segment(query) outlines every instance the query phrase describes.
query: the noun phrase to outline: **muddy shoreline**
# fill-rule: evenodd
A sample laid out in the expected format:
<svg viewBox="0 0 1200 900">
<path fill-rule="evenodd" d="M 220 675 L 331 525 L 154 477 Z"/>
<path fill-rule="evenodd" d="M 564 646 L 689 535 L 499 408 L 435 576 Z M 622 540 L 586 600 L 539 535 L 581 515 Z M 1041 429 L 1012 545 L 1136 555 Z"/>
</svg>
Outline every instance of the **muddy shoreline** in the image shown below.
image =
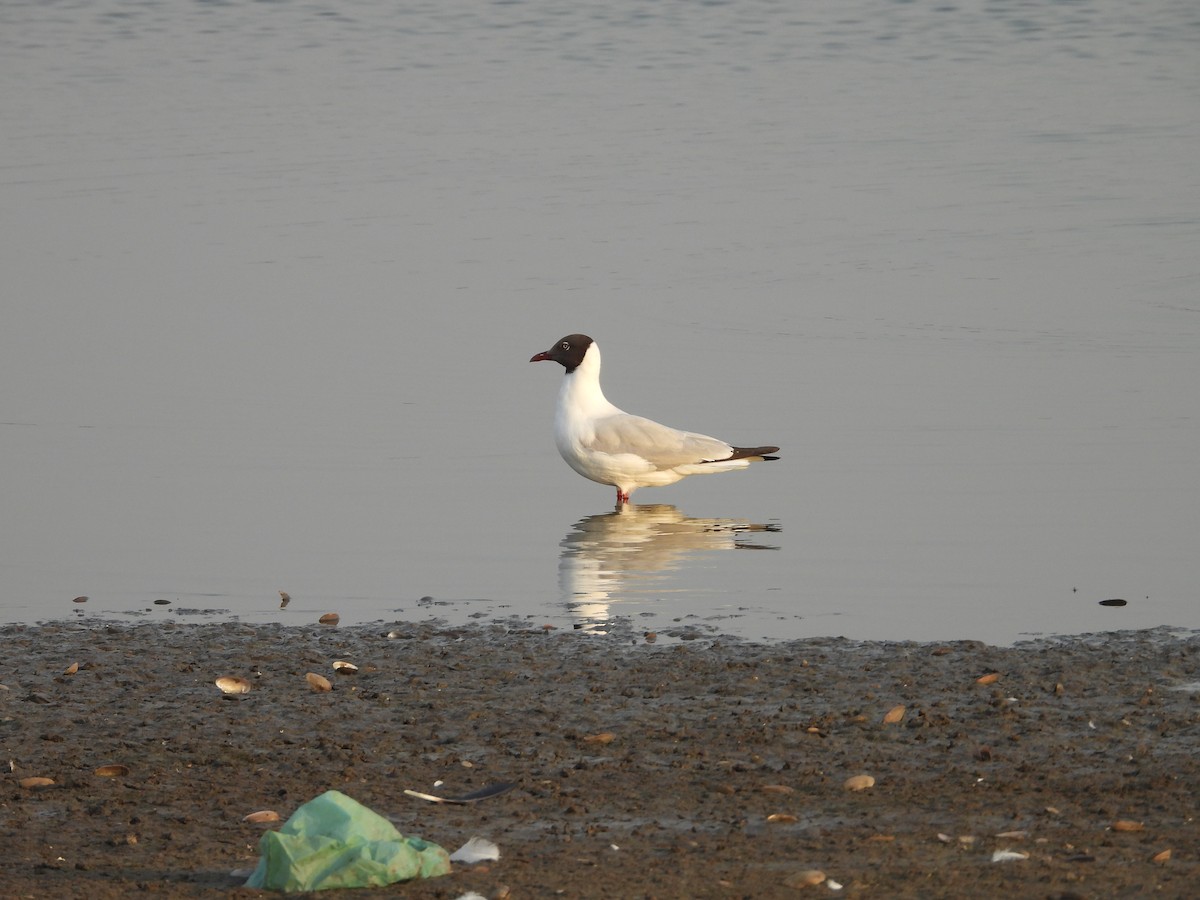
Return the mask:
<svg viewBox="0 0 1200 900">
<path fill-rule="evenodd" d="M 503 858 L 435 880 L 319 896 L 455 898 L 470 890 L 491 897 L 769 897 L 778 896 L 882 897 L 991 896 L 1041 897 L 1190 896 L 1200 882 L 1200 840 L 1195 819 L 1200 793 L 1200 636 L 1156 630 L 1046 640 L 1000 648 L 977 643 L 867 643 L 825 638 L 766 645 L 712 637 L 660 645 L 635 634 L 591 635 L 487 625 L 460 628 L 429 624 L 303 628 L 232 623 L 128 625 L 88 621 L 0 628 L 0 739 L 3 743 L 0 882 L 11 897 L 266 896 L 240 886 L 255 862 L 262 826 L 242 821 L 249 812 L 272 808 L 284 817 L 327 788 L 339 789 L 413 833 L 453 851 L 474 834 L 498 842 Z M 437 805 L 403 795 L 406 788 L 429 792 L 460 794 L 498 782 L 516 782 L 515 790 L 472 806 Z M 222 695 L 213 681 L 224 674 L 248 678 L 253 688 L 239 699 Z M 316 693 L 304 678 L 309 671 L 328 676 L 335 689 Z M 847 790 L 846 779 L 865 773 L 875 780 L 865 791 Z M 359 674 L 335 675 L 334 660 L 353 661 Z M 129 767 L 124 776 L 95 775 L 105 764 Z M 53 779 L 51 786 L 23 787 L 29 776 Z"/>
</svg>

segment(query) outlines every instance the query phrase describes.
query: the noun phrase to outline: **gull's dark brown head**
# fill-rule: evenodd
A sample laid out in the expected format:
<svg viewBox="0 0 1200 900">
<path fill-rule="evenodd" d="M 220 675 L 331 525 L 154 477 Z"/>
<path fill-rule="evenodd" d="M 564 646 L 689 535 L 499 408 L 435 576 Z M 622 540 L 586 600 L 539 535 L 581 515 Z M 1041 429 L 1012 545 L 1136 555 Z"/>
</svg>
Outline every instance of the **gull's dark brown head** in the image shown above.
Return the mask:
<svg viewBox="0 0 1200 900">
<path fill-rule="evenodd" d="M 530 362 L 541 361 L 554 361 L 563 365 L 568 374 L 574 371 L 581 363 L 587 351 L 593 343 L 591 338 L 582 334 L 573 334 L 564 337 L 548 350 L 531 356 Z"/>
</svg>

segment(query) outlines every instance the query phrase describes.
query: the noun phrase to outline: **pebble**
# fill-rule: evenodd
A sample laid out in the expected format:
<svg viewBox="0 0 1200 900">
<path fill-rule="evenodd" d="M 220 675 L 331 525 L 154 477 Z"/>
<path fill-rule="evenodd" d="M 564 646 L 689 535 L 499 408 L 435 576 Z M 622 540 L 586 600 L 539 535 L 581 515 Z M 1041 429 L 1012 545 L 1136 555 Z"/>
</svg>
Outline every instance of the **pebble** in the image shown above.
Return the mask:
<svg viewBox="0 0 1200 900">
<path fill-rule="evenodd" d="M 875 780 L 873 776 L 865 774 L 848 777 L 844 783 L 845 789 L 852 791 L 862 791 L 870 788 L 875 785 Z"/>
<path fill-rule="evenodd" d="M 1144 823 L 1128 820 L 1118 820 L 1112 824 L 1112 830 L 1119 832 L 1139 832 L 1144 830 Z"/>
<path fill-rule="evenodd" d="M 795 873 L 783 881 L 786 887 L 796 888 L 819 885 L 826 880 L 826 876 L 824 872 L 814 869 L 809 869 Z"/>
</svg>

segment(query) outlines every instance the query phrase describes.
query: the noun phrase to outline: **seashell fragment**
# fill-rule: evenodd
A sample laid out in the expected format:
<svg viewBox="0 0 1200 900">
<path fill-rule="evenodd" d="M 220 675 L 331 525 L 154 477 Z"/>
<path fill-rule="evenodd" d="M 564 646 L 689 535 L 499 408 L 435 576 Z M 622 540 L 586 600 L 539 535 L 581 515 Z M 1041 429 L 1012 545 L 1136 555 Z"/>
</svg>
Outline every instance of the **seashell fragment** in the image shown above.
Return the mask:
<svg viewBox="0 0 1200 900">
<path fill-rule="evenodd" d="M 319 621 L 320 624 L 330 626 L 336 626 L 340 621 L 340 615 L 336 613 L 327 613 L 320 616 Z"/>
<path fill-rule="evenodd" d="M 332 667 L 335 672 L 340 675 L 354 675 L 358 673 L 358 667 L 353 663 L 343 660 L 337 660 L 332 663 Z"/>
<path fill-rule="evenodd" d="M 775 813 L 767 816 L 766 822 L 771 823 L 795 823 L 798 818 L 794 815 L 783 813 Z"/>
<path fill-rule="evenodd" d="M 606 745 L 612 742 L 616 737 L 615 733 L 609 732 L 602 732 L 582 737 L 582 741 L 586 743 L 590 743 Z"/>
<path fill-rule="evenodd" d="M 992 684 L 999 680 L 1000 674 L 996 672 L 991 672 L 977 678 L 976 683 L 983 685 Z"/>
<path fill-rule="evenodd" d="M 905 714 L 907 708 L 903 705 L 897 705 L 892 708 L 884 715 L 883 720 L 884 724 L 892 724 L 900 722 Z"/>
<path fill-rule="evenodd" d="M 1111 825 L 1113 831 L 1124 832 L 1139 832 L 1144 830 L 1144 823 L 1130 820 L 1118 820 Z"/>
<path fill-rule="evenodd" d="M 1029 854 L 1024 852 L 1007 850 L 997 850 L 992 853 L 991 862 L 1000 862 L 1024 860 L 1029 858 Z"/>
<path fill-rule="evenodd" d="M 33 776 L 24 778 L 19 781 L 20 786 L 24 788 L 31 789 L 49 786 L 55 784 L 54 780 L 47 777 Z"/>
<path fill-rule="evenodd" d="M 305 677 L 308 683 L 314 691 L 323 692 L 327 692 L 332 691 L 332 683 L 326 678 L 318 673 L 308 672 Z"/>
<path fill-rule="evenodd" d="M 252 823 L 267 823 L 279 821 L 281 819 L 280 814 L 273 810 L 260 810 L 249 814 L 243 817 L 242 821 Z"/>
<path fill-rule="evenodd" d="M 110 764 L 97 767 L 94 771 L 94 775 L 101 777 L 122 777 L 129 774 L 129 768 L 121 764 Z"/>
<path fill-rule="evenodd" d="M 766 784 L 761 787 L 762 792 L 777 794 L 790 794 L 794 793 L 794 788 L 781 784 Z"/>
<path fill-rule="evenodd" d="M 238 695 L 248 693 L 251 688 L 250 682 L 244 678 L 232 676 L 223 676 L 217 678 L 215 681 L 216 686 L 224 693 L 228 695 Z"/>
<path fill-rule="evenodd" d="M 860 791 L 868 789 L 874 786 L 875 780 L 872 776 L 865 774 L 860 774 L 846 779 L 844 783 L 845 789 L 852 791 Z"/>
<path fill-rule="evenodd" d="M 1164 864 L 1171 858 L 1172 852 L 1171 848 L 1168 848 L 1154 855 L 1151 859 L 1152 862 L 1160 864 Z"/>
<path fill-rule="evenodd" d="M 77 603 L 85 603 L 89 600 L 87 596 L 76 596 L 72 602 Z"/>
<path fill-rule="evenodd" d="M 74 662 L 66 668 L 63 673 L 65 675 L 73 675 L 77 673 L 79 669 L 79 665 L 78 662 Z"/>
</svg>

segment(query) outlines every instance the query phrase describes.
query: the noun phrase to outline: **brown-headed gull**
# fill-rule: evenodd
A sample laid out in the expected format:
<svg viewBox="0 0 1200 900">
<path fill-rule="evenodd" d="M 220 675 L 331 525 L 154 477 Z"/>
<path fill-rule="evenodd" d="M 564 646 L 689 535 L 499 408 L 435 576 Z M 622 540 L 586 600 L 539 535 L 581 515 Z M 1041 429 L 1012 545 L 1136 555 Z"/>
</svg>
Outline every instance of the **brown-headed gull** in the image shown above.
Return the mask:
<svg viewBox="0 0 1200 900">
<path fill-rule="evenodd" d="M 626 413 L 606 400 L 599 382 L 601 359 L 598 345 L 587 335 L 573 334 L 560 339 L 550 350 L 533 355 L 530 361 L 556 361 L 567 370 L 558 400 L 555 422 L 556 443 L 561 456 L 576 472 L 591 480 L 616 487 L 618 504 L 628 503 L 632 491 L 640 487 L 669 485 L 691 475 L 716 473 L 744 468 L 753 462 L 779 458 L 769 455 L 779 450 L 778 446 L 736 447 L 710 436 L 677 430 L 645 418 Z"/>
</svg>

